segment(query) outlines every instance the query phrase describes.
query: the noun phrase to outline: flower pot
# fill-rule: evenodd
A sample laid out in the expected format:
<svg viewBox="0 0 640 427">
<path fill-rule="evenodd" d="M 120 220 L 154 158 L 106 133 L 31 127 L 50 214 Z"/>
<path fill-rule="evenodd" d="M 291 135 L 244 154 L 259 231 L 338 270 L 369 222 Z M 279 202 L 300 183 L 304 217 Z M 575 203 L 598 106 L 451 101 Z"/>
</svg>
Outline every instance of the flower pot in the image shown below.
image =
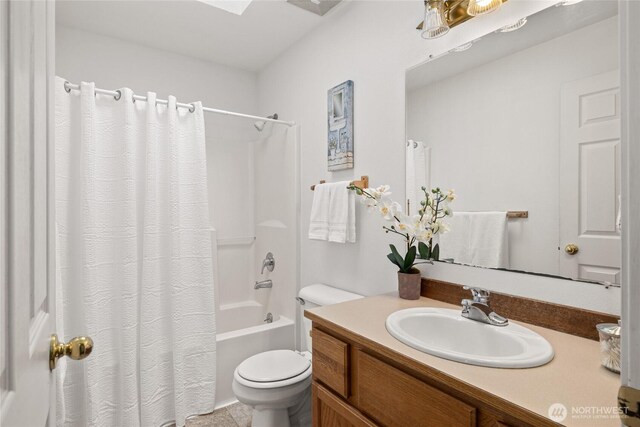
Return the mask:
<svg viewBox="0 0 640 427">
<path fill-rule="evenodd" d="M 420 271 L 414 268 L 410 273 L 406 273 L 398 272 L 398 289 L 400 298 L 410 300 L 414 300 L 419 299 L 420 295 L 421 285 L 421 276 Z"/>
</svg>

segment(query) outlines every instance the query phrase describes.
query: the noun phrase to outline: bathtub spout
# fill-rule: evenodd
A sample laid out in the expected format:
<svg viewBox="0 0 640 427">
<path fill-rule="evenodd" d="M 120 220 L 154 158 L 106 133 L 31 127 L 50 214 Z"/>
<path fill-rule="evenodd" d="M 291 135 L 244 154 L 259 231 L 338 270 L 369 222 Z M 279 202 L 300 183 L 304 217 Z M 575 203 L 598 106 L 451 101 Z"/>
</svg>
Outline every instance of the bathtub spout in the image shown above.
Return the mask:
<svg viewBox="0 0 640 427">
<path fill-rule="evenodd" d="M 255 284 L 254 289 L 271 288 L 272 288 L 273 285 L 272 280 L 268 279 L 269 280 L 257 281 Z"/>
</svg>

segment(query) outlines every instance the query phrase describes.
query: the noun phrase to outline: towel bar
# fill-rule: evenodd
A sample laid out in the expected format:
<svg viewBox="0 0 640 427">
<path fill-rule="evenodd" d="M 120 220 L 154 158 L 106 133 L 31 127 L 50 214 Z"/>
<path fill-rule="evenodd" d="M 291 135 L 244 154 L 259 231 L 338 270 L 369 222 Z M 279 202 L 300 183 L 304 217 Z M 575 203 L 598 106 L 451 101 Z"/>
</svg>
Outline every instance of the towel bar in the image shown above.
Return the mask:
<svg viewBox="0 0 640 427">
<path fill-rule="evenodd" d="M 506 215 L 508 219 L 515 218 L 528 218 L 528 211 L 507 211 Z"/>
<path fill-rule="evenodd" d="M 352 185 L 356 186 L 362 189 L 370 187 L 369 186 L 369 177 L 367 176 L 361 176 L 361 179 L 359 180 L 352 181 L 351 184 Z M 315 190 L 315 185 L 313 185 L 309 188 L 313 191 Z M 321 179 L 320 184 L 324 184 L 326 181 Z"/>
</svg>

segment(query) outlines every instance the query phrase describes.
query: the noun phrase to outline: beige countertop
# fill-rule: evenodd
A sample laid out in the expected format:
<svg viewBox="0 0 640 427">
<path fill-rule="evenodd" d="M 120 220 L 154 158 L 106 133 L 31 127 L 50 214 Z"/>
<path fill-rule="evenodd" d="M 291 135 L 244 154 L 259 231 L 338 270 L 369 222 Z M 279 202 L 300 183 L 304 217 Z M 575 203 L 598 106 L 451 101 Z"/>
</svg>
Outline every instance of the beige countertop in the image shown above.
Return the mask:
<svg viewBox="0 0 640 427">
<path fill-rule="evenodd" d="M 455 308 L 459 307 L 423 297 L 415 301 L 402 300 L 395 294 L 386 294 L 333 305 L 314 308 L 307 311 L 325 321 L 339 326 L 365 339 L 379 344 L 394 352 L 437 370 L 444 374 L 547 418 L 551 404 L 562 403 L 568 410 L 568 417 L 561 423 L 568 426 L 620 426 L 620 420 L 615 412 L 617 405 L 616 397 L 620 383 L 619 375 L 609 371 L 600 365 L 599 343 L 594 341 L 519 322 L 512 322 L 528 327 L 548 340 L 554 348 L 555 356 L 551 362 L 541 367 L 526 369 L 502 369 L 474 366 L 447 360 L 418 351 L 393 338 L 386 330 L 385 323 L 387 316 L 398 310 L 421 306 Z"/>
</svg>

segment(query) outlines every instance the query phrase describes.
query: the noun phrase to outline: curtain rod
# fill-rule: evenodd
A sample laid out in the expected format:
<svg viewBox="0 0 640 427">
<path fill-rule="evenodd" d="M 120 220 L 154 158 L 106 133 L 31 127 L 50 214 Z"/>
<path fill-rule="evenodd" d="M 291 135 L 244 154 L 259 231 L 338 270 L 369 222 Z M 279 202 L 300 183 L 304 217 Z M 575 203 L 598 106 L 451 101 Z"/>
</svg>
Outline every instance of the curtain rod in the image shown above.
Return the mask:
<svg viewBox="0 0 640 427">
<path fill-rule="evenodd" d="M 224 115 L 246 118 L 290 126 L 294 126 L 296 122 L 286 121 L 246 114 L 211 108 L 207 107 L 202 107 L 203 111 Z M 95 93 L 113 96 L 115 100 L 119 100 L 122 94 L 121 90 L 110 90 L 95 88 Z M 68 93 L 72 90 L 80 90 L 80 85 L 75 84 L 65 81 L 64 86 L 65 91 Z M 194 105 L 192 104 L 180 103 L 176 102 L 176 107 L 186 108 L 193 113 Z M 133 94 L 133 100 L 147 101 L 147 97 L 139 95 Z M 168 100 L 156 99 L 156 104 L 168 105 Z"/>
</svg>

